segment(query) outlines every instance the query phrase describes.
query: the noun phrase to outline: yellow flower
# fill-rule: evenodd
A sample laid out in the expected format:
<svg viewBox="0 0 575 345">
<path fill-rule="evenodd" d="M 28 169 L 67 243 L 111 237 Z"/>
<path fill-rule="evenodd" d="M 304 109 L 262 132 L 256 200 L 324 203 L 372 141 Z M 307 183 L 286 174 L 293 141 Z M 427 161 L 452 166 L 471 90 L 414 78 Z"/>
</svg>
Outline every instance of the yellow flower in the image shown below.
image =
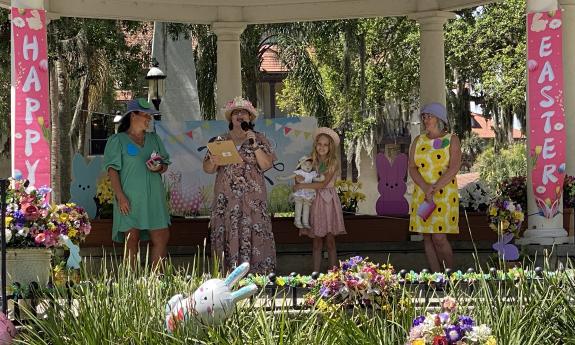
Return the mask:
<svg viewBox="0 0 575 345">
<path fill-rule="evenodd" d="M 425 345 L 425 343 L 424 339 L 420 338 L 416 339 L 411 341 L 411 345 Z"/>
<path fill-rule="evenodd" d="M 492 207 L 489 208 L 489 215 L 492 216 L 496 216 L 497 214 L 497 208 L 492 206 Z"/>
<path fill-rule="evenodd" d="M 485 345 L 497 345 L 497 343 L 496 339 L 492 336 L 490 336 L 486 342 Z"/>
<path fill-rule="evenodd" d="M 537 146 L 536 145 L 535 150 L 536 155 L 537 155 L 541 154 L 542 150 L 542 146 Z"/>
<path fill-rule="evenodd" d="M 77 235 L 78 231 L 77 229 L 73 228 L 68 231 L 68 236 L 71 238 L 75 237 Z"/>
<path fill-rule="evenodd" d="M 37 120 L 38 124 L 42 127 L 44 124 L 44 118 L 40 116 L 40 117 L 37 118 Z"/>
<path fill-rule="evenodd" d="M 507 220 L 503 220 L 502 222 L 501 220 L 501 226 L 503 230 L 505 230 L 509 228 L 510 224 L 511 223 Z"/>
<path fill-rule="evenodd" d="M 13 219 L 13 217 L 6 216 L 5 219 L 5 227 L 9 227 L 10 224 Z"/>
<path fill-rule="evenodd" d="M 63 213 L 59 215 L 59 221 L 63 223 L 67 221 L 69 219 L 69 215 L 65 213 Z"/>
</svg>

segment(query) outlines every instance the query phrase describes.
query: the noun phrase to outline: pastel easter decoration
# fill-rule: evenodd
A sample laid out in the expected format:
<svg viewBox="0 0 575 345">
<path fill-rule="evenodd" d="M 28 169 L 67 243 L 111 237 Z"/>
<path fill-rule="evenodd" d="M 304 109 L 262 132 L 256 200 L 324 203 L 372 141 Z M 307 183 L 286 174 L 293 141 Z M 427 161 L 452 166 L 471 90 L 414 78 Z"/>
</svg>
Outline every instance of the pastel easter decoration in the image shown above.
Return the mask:
<svg viewBox="0 0 575 345">
<path fill-rule="evenodd" d="M 376 203 L 376 211 L 378 215 L 404 215 L 408 213 L 409 207 L 408 203 L 404 196 L 407 190 L 405 179 L 407 171 L 407 155 L 402 153 L 396 156 L 392 164 L 383 153 L 378 153 L 376 157 L 376 163 L 378 178 L 378 188 L 380 195 Z"/>
<path fill-rule="evenodd" d="M 70 253 L 66 264 L 66 267 L 72 269 L 80 269 L 81 256 L 79 255 L 80 250 L 79 246 L 73 243 L 71 239 L 68 236 L 64 235 L 60 235 L 61 238 L 65 246 L 69 249 Z"/>
<path fill-rule="evenodd" d="M 101 172 L 102 159 L 99 155 L 95 157 L 87 164 L 83 156 L 79 154 L 75 154 L 72 167 L 72 172 L 73 178 L 70 185 L 70 191 L 71 197 L 70 201 L 84 208 L 92 219 L 96 216 L 97 205 L 94 199 L 97 191 L 97 182 Z"/>
<path fill-rule="evenodd" d="M 184 324 L 189 321 L 197 322 L 203 325 L 216 325 L 220 324 L 232 314 L 236 303 L 240 300 L 245 299 L 255 294 L 259 290 L 255 284 L 250 284 L 235 291 L 230 290 L 249 270 L 249 263 L 245 262 L 236 268 L 225 280 L 217 279 L 211 279 L 205 282 L 190 296 L 186 298 L 181 294 L 173 296 L 168 302 L 165 308 L 165 325 L 169 332 L 175 331 L 179 326 Z"/>
<path fill-rule="evenodd" d="M 12 344 L 13 337 L 14 338 L 17 334 L 17 332 L 15 327 L 11 321 L 7 318 L 5 314 L 1 313 L 0 314 L 0 345 L 7 345 Z"/>
</svg>

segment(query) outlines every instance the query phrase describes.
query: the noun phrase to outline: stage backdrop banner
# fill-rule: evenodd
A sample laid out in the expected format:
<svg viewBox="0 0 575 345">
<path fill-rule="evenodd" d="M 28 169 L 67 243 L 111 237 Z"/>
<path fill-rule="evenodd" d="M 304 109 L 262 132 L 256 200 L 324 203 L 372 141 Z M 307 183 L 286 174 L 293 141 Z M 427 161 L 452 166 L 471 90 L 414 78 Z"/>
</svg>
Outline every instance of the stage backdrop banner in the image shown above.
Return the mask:
<svg viewBox="0 0 575 345">
<path fill-rule="evenodd" d="M 12 55 L 12 82 L 11 109 L 12 151 L 12 176 L 30 180 L 30 184 L 38 187 L 45 186 L 50 186 L 50 119 L 46 24 L 45 11 L 40 9 L 27 9 L 11 8 Z"/>
<path fill-rule="evenodd" d="M 529 149 L 532 162 L 532 184 L 536 202 L 541 216 L 552 218 L 557 214 L 562 196 L 565 173 L 565 120 L 563 96 L 562 34 L 562 26 L 561 11 L 540 13 L 529 13 L 527 22 L 528 42 L 528 86 L 530 142 Z"/>
<path fill-rule="evenodd" d="M 172 163 L 164 178 L 168 190 L 170 210 L 171 215 L 185 216 L 209 215 L 213 196 L 213 186 L 215 175 L 206 174 L 202 168 L 203 159 L 207 151 L 206 144 L 211 138 L 222 135 L 228 132 L 228 121 L 171 121 L 167 120 L 156 123 L 156 131 L 161 138 L 171 156 Z M 273 213 L 290 211 L 289 196 L 292 191 L 290 181 L 278 182 L 277 177 L 290 175 L 295 169 L 299 158 L 304 155 L 310 154 L 313 142 L 313 134 L 318 125 L 315 117 L 288 117 L 273 119 L 256 119 L 254 130 L 265 134 L 276 154 L 277 158 L 274 167 L 265 173 L 268 196 L 268 210 Z"/>
</svg>

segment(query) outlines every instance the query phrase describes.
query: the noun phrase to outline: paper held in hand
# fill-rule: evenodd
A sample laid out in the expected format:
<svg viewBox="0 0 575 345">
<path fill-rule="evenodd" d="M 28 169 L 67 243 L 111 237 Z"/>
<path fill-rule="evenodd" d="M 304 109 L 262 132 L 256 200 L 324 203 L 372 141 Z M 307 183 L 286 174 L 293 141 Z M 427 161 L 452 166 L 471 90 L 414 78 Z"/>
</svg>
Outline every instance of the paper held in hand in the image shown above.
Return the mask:
<svg viewBox="0 0 575 345">
<path fill-rule="evenodd" d="M 222 165 L 234 164 L 244 162 L 239 154 L 233 141 L 229 140 L 223 141 L 215 141 L 207 144 L 209 150 L 212 155 L 219 157 L 219 164 Z"/>
</svg>

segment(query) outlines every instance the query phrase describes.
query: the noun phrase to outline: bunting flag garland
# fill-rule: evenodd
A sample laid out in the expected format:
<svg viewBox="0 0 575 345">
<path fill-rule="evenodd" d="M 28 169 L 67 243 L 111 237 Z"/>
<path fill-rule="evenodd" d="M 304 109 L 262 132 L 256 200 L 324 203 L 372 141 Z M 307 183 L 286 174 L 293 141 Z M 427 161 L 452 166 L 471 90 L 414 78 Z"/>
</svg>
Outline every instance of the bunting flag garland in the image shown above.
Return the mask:
<svg viewBox="0 0 575 345">
<path fill-rule="evenodd" d="M 277 131 L 281 129 L 282 127 L 282 125 L 281 124 L 277 124 L 276 122 L 275 126 L 275 130 Z"/>
<path fill-rule="evenodd" d="M 202 127 L 205 129 L 209 129 L 210 127 L 210 126 L 209 122 L 205 121 L 203 125 L 202 123 Z"/>
<path fill-rule="evenodd" d="M 310 138 L 311 134 L 310 132 L 304 132 L 304 138 L 307 140 Z"/>
<path fill-rule="evenodd" d="M 273 122 L 271 119 L 266 119 L 265 121 L 265 125 L 269 127 L 270 126 L 274 123 Z"/>
<path fill-rule="evenodd" d="M 303 132 L 299 130 L 294 130 L 294 134 L 296 137 L 300 137 L 298 136 Z"/>
<path fill-rule="evenodd" d="M 186 131 L 186 135 L 190 138 L 193 139 L 193 131 L 191 130 L 187 132 Z"/>
<path fill-rule="evenodd" d="M 284 134 L 287 135 L 292 129 L 293 128 L 285 127 L 284 128 Z"/>
</svg>

